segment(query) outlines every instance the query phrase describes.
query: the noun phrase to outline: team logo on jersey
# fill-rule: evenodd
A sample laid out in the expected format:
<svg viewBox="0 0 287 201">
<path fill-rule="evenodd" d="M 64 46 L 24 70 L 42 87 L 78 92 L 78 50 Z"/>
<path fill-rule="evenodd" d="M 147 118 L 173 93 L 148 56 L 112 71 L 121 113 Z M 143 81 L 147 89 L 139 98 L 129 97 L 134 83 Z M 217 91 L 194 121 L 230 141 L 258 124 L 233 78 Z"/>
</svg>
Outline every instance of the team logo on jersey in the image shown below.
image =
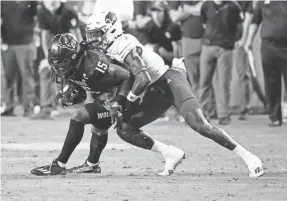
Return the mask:
<svg viewBox="0 0 287 201">
<path fill-rule="evenodd" d="M 101 113 L 97 113 L 98 119 L 102 119 L 105 118 L 110 117 L 110 116 L 109 112 L 103 112 Z"/>
<path fill-rule="evenodd" d="M 83 77 L 83 78 L 87 80 L 88 78 L 86 74 L 84 72 Z"/>
<path fill-rule="evenodd" d="M 115 13 L 110 12 L 106 15 L 105 19 L 105 22 L 108 23 L 112 23 L 113 24 L 117 21 L 117 17 L 116 17 Z"/>
<path fill-rule="evenodd" d="M 74 35 L 69 34 L 65 34 L 61 36 L 59 40 L 59 44 L 61 47 L 73 50 L 75 50 L 77 47 L 78 42 L 77 41 L 73 36 Z"/>
</svg>

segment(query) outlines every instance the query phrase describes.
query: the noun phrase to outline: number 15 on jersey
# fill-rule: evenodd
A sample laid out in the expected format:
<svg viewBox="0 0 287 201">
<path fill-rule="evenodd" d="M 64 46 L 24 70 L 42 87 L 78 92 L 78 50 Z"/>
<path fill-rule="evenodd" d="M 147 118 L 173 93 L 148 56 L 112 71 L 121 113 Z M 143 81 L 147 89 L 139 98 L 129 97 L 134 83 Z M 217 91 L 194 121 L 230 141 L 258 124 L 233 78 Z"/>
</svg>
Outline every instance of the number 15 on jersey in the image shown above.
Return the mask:
<svg viewBox="0 0 287 201">
<path fill-rule="evenodd" d="M 96 68 L 95 69 L 100 72 L 104 74 L 107 70 L 108 69 L 108 65 L 105 63 L 101 61 L 100 60 L 97 64 Z"/>
</svg>

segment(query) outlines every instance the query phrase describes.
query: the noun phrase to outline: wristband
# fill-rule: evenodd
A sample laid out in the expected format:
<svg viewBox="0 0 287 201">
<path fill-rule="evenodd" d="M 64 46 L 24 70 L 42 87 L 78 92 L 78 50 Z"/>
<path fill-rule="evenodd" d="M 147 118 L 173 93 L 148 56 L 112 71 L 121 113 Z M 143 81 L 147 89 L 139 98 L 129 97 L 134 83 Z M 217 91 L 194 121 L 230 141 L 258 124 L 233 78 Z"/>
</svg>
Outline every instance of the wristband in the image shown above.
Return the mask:
<svg viewBox="0 0 287 201">
<path fill-rule="evenodd" d="M 130 91 L 127 97 L 127 101 L 128 100 L 132 102 L 136 102 L 134 101 L 136 100 L 140 97 L 138 96 L 137 96 Z"/>
</svg>

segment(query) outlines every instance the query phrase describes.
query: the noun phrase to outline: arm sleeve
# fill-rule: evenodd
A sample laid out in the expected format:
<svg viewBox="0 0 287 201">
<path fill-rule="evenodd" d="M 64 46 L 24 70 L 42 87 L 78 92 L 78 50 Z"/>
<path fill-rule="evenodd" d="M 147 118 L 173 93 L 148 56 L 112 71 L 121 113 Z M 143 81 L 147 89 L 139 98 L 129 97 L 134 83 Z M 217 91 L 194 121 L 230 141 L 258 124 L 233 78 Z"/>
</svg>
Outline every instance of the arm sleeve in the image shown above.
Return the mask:
<svg viewBox="0 0 287 201">
<path fill-rule="evenodd" d="M 242 12 L 244 12 L 241 6 L 236 2 L 234 2 L 234 19 L 235 23 L 238 23 L 243 22 L 244 18 L 244 13 Z"/>
<path fill-rule="evenodd" d="M 208 2 L 204 2 L 201 8 L 200 14 L 201 18 L 201 20 L 204 24 L 206 21 L 206 17 L 205 13 L 207 6 Z"/>
<path fill-rule="evenodd" d="M 256 5 L 253 16 L 251 23 L 253 24 L 260 25 L 260 24 L 262 21 L 262 4 L 261 2 L 257 2 Z"/>
<path fill-rule="evenodd" d="M 146 38 L 148 43 L 155 43 L 157 42 L 155 38 L 153 36 L 153 26 L 152 28 L 153 24 L 151 20 L 142 28 L 142 30 Z"/>
<path fill-rule="evenodd" d="M 46 20 L 45 13 L 44 15 L 43 7 L 41 6 L 38 11 L 37 15 L 39 26 L 40 29 L 49 30 L 50 28 L 49 24 L 48 23 Z"/>
<path fill-rule="evenodd" d="M 246 7 L 245 5 L 244 12 L 249 12 L 247 13 L 253 14 L 254 10 L 253 9 L 253 2 L 251 1 L 245 1 Z"/>
<path fill-rule="evenodd" d="M 38 2 L 36 1 L 28 1 L 26 2 L 27 4 L 27 9 L 25 9 L 26 15 L 30 16 L 32 19 L 35 15 L 36 17 L 37 11 L 37 6 Z"/>
<path fill-rule="evenodd" d="M 74 29 L 78 27 L 79 27 L 79 20 L 78 16 L 73 10 L 69 10 L 69 17 L 70 29 Z"/>
<path fill-rule="evenodd" d="M 182 38 L 182 34 L 180 26 L 177 24 L 173 23 L 169 26 L 168 31 L 169 32 L 171 36 L 171 40 L 174 41 L 178 41 Z"/>
</svg>

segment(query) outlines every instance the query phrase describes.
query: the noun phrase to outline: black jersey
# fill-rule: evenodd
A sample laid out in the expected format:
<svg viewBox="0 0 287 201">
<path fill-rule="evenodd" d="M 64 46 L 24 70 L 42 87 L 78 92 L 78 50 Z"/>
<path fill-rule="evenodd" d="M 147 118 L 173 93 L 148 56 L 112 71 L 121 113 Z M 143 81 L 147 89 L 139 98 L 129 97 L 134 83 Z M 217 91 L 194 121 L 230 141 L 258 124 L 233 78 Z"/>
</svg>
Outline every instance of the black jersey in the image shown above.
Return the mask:
<svg viewBox="0 0 287 201">
<path fill-rule="evenodd" d="M 119 81 L 109 74 L 108 70 L 110 65 L 110 59 L 103 53 L 99 51 L 95 50 L 87 50 L 89 51 L 85 51 L 83 55 L 81 60 L 79 70 L 68 80 L 80 86 L 85 89 L 85 90 L 90 91 L 94 94 L 99 94 L 110 91 L 112 89 L 120 84 Z"/>
</svg>

